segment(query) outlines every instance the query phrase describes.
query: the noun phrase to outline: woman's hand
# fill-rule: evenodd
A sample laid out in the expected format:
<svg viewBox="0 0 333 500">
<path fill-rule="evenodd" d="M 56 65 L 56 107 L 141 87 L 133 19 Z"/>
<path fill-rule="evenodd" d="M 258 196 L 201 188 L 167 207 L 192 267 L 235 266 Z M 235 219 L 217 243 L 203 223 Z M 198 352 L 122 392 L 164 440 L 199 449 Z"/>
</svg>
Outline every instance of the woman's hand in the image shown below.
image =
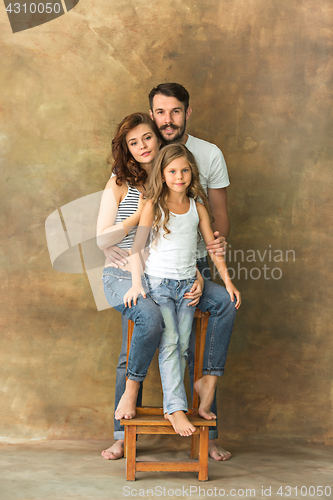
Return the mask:
<svg viewBox="0 0 333 500">
<path fill-rule="evenodd" d="M 129 256 L 129 254 L 126 250 L 122 249 L 115 245 L 102 250 L 107 260 L 111 265 L 112 267 L 119 268 L 119 266 L 124 266 L 127 262 L 126 258 L 124 258 Z"/>
<path fill-rule="evenodd" d="M 127 307 L 131 308 L 132 306 L 132 299 L 133 301 L 133 305 L 136 306 L 137 304 L 137 299 L 140 294 L 141 294 L 143 298 L 146 298 L 146 294 L 142 286 L 132 286 L 126 293 L 123 298 L 123 300 L 125 307 Z"/>
<path fill-rule="evenodd" d="M 235 306 L 237 310 L 240 307 L 241 303 L 241 294 L 235 286 L 230 282 L 226 285 L 226 289 L 230 296 L 232 302 L 234 302 L 235 297 L 236 297 L 236 301 Z"/>
<path fill-rule="evenodd" d="M 204 285 L 204 281 L 202 277 L 195 280 L 189 292 L 185 292 L 184 297 L 185 299 L 189 299 L 192 301 L 187 305 L 190 306 L 195 306 L 199 303 L 201 296 L 203 292 Z"/>
</svg>

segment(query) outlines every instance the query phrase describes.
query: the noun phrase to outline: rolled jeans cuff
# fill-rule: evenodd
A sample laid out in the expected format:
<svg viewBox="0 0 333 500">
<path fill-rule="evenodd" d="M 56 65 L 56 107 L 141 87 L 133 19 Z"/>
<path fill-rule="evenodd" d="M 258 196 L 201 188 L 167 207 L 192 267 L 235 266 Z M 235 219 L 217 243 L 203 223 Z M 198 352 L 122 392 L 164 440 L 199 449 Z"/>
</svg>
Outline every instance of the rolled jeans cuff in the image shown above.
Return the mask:
<svg viewBox="0 0 333 500">
<path fill-rule="evenodd" d="M 115 431 L 114 434 L 114 439 L 117 440 L 124 440 L 124 431 L 122 430 L 118 431 Z"/>
<path fill-rule="evenodd" d="M 217 439 L 218 437 L 218 432 L 217 427 L 215 428 L 209 428 L 209 439 Z"/>
<path fill-rule="evenodd" d="M 225 369 L 210 369 L 212 370 L 207 369 L 203 369 L 202 372 L 203 377 L 205 375 L 219 376 L 223 376 L 224 370 Z"/>
<path fill-rule="evenodd" d="M 188 408 L 183 406 L 175 405 L 174 405 L 169 408 L 163 407 L 163 412 L 165 413 L 172 414 L 176 412 L 177 411 L 183 411 L 185 414 L 188 410 Z"/>
<path fill-rule="evenodd" d="M 146 375 L 142 375 L 133 373 L 128 370 L 126 374 L 127 378 L 134 381 L 141 382 L 144 380 Z"/>
</svg>

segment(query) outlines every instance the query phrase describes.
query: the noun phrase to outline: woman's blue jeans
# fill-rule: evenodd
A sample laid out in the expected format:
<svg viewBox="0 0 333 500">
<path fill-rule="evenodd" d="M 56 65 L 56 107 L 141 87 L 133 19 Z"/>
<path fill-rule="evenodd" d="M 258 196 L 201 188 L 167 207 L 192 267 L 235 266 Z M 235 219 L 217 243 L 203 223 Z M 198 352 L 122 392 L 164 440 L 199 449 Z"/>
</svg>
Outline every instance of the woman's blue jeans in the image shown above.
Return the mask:
<svg viewBox="0 0 333 500">
<path fill-rule="evenodd" d="M 177 411 L 182 411 L 186 412 L 188 409 L 185 389 L 184 384 L 184 376 L 189 342 L 195 310 L 195 307 L 188 306 L 190 299 L 184 299 L 184 294 L 190 290 L 196 278 L 179 280 L 153 277 L 154 276 L 145 275 L 150 297 L 157 303 L 161 310 L 165 325 L 159 346 L 159 366 L 163 390 L 163 405 L 164 413 L 172 414 Z"/>
<path fill-rule="evenodd" d="M 164 323 L 160 308 L 155 303 L 148 294 L 146 300 L 140 295 L 138 298 L 137 305 L 130 308 L 125 306 L 123 302 L 123 297 L 132 285 L 132 278 L 130 272 L 115 268 L 109 267 L 104 269 L 103 275 L 104 291 L 107 300 L 110 305 L 123 314 L 126 318 L 135 322 L 128 361 L 127 376 L 130 380 L 143 381 L 146 375 L 151 362 L 159 344 L 164 328 Z M 142 278 L 142 284 L 146 292 L 147 288 L 144 278 Z"/>
</svg>

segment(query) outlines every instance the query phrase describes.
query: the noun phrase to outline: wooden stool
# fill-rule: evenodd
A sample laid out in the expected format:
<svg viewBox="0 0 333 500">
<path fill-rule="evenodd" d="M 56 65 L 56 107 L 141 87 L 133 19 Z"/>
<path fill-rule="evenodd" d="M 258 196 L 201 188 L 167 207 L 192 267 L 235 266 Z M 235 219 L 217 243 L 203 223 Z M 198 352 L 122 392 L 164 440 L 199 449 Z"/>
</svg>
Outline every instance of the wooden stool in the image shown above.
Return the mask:
<svg viewBox="0 0 333 500">
<path fill-rule="evenodd" d="M 139 434 L 176 434 L 170 422 L 164 418 L 163 412 L 163 408 L 151 407 L 136 407 L 136 416 L 130 420 L 122 419 L 121 422 L 125 429 L 125 434 L 124 455 L 126 458 L 126 479 L 134 481 L 136 472 L 139 471 L 152 471 L 157 472 L 161 471 L 186 472 L 192 471 L 197 472 L 199 481 L 208 481 L 208 456 L 209 434 L 209 426 L 216 426 L 216 420 L 207 420 L 197 415 L 199 403 L 198 396 L 193 390 L 192 407 L 188 412 L 187 415 L 191 423 L 196 427 L 196 431 L 191 437 L 191 458 L 197 458 L 197 461 L 160 462 L 150 461 L 136 461 L 136 436 Z M 194 381 L 201 377 L 202 373 L 206 331 L 210 313 L 203 313 L 197 308 L 195 313 L 196 323 L 196 331 L 194 377 Z M 128 359 L 130 345 L 134 327 L 134 323 L 129 319 L 128 324 L 127 359 Z"/>
</svg>

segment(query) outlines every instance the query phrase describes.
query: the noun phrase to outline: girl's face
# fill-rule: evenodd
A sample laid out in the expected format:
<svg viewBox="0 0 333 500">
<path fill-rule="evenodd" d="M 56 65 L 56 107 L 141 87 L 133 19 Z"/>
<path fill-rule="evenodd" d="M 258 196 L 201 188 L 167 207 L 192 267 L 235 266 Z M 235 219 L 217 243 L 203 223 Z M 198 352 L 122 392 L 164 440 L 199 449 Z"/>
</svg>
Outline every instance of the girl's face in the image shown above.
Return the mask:
<svg viewBox="0 0 333 500">
<path fill-rule="evenodd" d="M 148 124 L 140 124 L 129 131 L 126 135 L 126 143 L 131 154 L 136 161 L 141 164 L 147 164 L 152 162 L 159 151 L 160 143 L 158 139 Z"/>
<path fill-rule="evenodd" d="M 187 161 L 185 157 L 181 157 L 174 160 L 164 169 L 162 177 L 163 180 L 171 191 L 178 193 L 182 193 L 186 191 L 191 182 L 192 178 L 192 172 L 190 166 Z"/>
</svg>

